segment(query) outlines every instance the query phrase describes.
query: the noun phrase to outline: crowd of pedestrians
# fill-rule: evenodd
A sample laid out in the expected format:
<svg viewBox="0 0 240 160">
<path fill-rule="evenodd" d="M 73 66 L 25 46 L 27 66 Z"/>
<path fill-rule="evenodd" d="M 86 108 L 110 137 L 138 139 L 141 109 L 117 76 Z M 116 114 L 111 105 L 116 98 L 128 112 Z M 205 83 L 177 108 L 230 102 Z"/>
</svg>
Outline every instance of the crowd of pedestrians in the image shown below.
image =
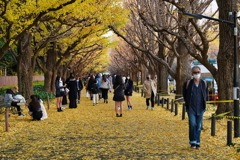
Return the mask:
<svg viewBox="0 0 240 160">
<path fill-rule="evenodd" d="M 92 102 L 93 106 L 95 106 L 103 101 L 102 103 L 108 104 L 109 100 L 108 92 L 113 92 L 113 99 L 112 99 L 115 103 L 114 109 L 117 117 L 123 117 L 123 104 L 125 100 L 129 110 L 133 109 L 132 105 L 131 98 L 133 91 L 133 81 L 130 76 L 123 77 L 120 75 L 114 75 L 113 77 L 110 75 L 102 75 L 101 73 L 96 75 L 89 75 L 83 78 L 79 76 L 75 76 L 72 72 L 65 82 L 65 79 L 59 75 L 56 78 L 55 83 L 56 93 L 55 91 L 56 99 L 56 107 L 58 112 L 62 112 L 64 107 L 68 104 L 69 99 L 69 108 L 77 108 L 77 103 L 80 103 L 81 91 L 85 85 L 86 91 L 86 95 Z M 192 148 L 200 149 L 200 139 L 202 124 L 203 115 L 205 111 L 206 107 L 206 103 L 208 95 L 208 87 L 206 82 L 201 79 L 201 68 L 195 65 L 192 69 L 192 79 L 185 82 L 183 86 L 183 95 L 189 119 L 189 142 Z M 154 76 L 147 76 L 143 84 L 143 89 L 144 95 L 146 99 L 146 109 L 148 110 L 150 107 L 150 101 L 151 103 L 151 110 L 154 110 L 155 98 L 157 91 L 157 87 L 156 80 Z M 28 106 L 29 111 L 29 115 L 35 120 L 42 120 L 47 118 L 47 114 L 45 108 L 41 99 L 36 95 L 30 95 L 31 102 L 27 104 L 24 102 L 26 106 Z M 21 100 L 25 100 L 22 96 L 20 99 L 17 95 L 18 89 L 17 87 L 13 87 L 7 90 L 4 98 L 4 102 L 6 106 L 13 106 L 17 108 L 18 114 L 20 116 L 24 116 L 21 111 L 20 104 Z"/>
<path fill-rule="evenodd" d="M 128 110 L 133 110 L 132 105 L 130 97 L 132 96 L 133 88 L 133 82 L 130 77 L 131 76 L 123 77 L 120 75 L 115 75 L 113 76 L 104 74 L 103 76 L 101 73 L 94 76 L 95 75 L 90 75 L 84 79 L 84 85 L 86 89 L 86 97 L 91 99 L 94 107 L 96 105 L 100 102 L 98 101 L 104 101 L 102 102 L 108 104 L 109 100 L 109 95 L 108 97 L 109 92 L 113 92 L 113 101 L 115 101 L 115 107 L 116 117 L 122 117 L 123 105 L 123 101 L 125 101 L 125 95 L 128 108 Z"/>
<path fill-rule="evenodd" d="M 100 74 L 94 75 L 88 75 L 82 79 L 79 77 L 75 78 L 73 74 L 70 74 L 70 77 L 65 81 L 67 82 L 62 82 L 62 78 L 57 75 L 56 82 L 56 86 L 57 108 L 58 112 L 62 112 L 62 106 L 66 104 L 66 89 L 68 90 L 69 108 L 77 108 L 77 102 L 80 103 L 81 90 L 85 87 L 86 91 L 86 97 L 92 101 L 93 106 L 95 106 L 101 102 L 108 104 L 109 100 L 108 96 L 109 92 L 113 92 L 113 101 L 115 101 L 115 109 L 116 117 L 122 117 L 123 107 L 123 102 L 126 100 L 128 110 L 133 110 L 131 99 L 134 87 L 133 85 L 133 81 L 130 76 L 123 77 L 120 75 L 114 75 L 114 76 L 98 73 Z M 155 109 L 154 108 L 154 102 L 156 94 L 156 81 L 153 75 L 150 80 L 150 76 L 147 76 L 145 82 L 144 80 L 143 89 L 146 100 L 146 109 L 149 109 L 149 101 L 151 101 L 151 110 Z M 64 101 L 58 97 L 63 97 Z"/>
</svg>

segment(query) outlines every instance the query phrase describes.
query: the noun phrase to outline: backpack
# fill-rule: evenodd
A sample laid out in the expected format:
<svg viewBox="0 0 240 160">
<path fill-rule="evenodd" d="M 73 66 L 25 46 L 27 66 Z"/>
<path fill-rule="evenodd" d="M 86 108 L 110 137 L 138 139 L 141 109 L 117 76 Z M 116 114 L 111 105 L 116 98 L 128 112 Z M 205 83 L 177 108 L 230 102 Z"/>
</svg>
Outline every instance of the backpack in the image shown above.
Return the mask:
<svg viewBox="0 0 240 160">
<path fill-rule="evenodd" d="M 187 80 L 186 86 L 186 90 L 187 89 L 190 82 L 190 80 Z M 207 87 L 207 82 L 204 80 L 203 80 L 205 84 L 206 89 Z"/>
</svg>

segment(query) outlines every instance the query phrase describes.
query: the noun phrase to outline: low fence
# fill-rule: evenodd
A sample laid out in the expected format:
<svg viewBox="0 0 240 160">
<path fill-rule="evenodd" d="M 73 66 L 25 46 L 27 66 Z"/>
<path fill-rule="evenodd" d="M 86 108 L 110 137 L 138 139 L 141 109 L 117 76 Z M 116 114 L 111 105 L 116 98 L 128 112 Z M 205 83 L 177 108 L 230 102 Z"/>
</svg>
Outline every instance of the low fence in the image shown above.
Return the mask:
<svg viewBox="0 0 240 160">
<path fill-rule="evenodd" d="M 17 76 L 0 76 L 0 87 L 12 85 L 18 85 L 18 81 Z M 33 76 L 33 82 L 36 81 L 44 81 L 44 76 Z"/>
<path fill-rule="evenodd" d="M 182 105 L 182 111 L 181 109 L 182 115 L 182 120 L 185 120 L 186 114 L 186 107 L 184 102 L 183 97 L 176 99 L 164 98 L 164 97 L 169 95 L 164 95 L 161 99 L 160 96 L 163 96 L 159 93 L 158 92 L 155 98 L 155 104 L 156 102 L 157 106 L 161 106 L 162 108 L 166 107 L 166 110 L 174 113 L 174 116 L 177 116 L 179 112 L 179 106 Z M 240 117 L 228 116 L 226 115 L 230 112 L 228 112 L 221 115 L 217 115 L 213 114 L 211 118 L 211 136 L 215 136 L 216 124 L 216 117 L 224 117 L 228 118 L 227 125 L 227 145 L 229 146 L 233 145 L 232 140 L 232 120 L 235 119 L 240 119 Z M 232 100 L 228 100 L 222 101 L 216 100 L 218 101 L 207 101 L 207 103 L 211 104 L 216 103 L 214 104 L 224 102 L 231 103 L 234 101 Z M 141 97 L 144 97 L 143 89 L 141 88 L 136 87 L 134 91 L 141 94 Z"/>
</svg>

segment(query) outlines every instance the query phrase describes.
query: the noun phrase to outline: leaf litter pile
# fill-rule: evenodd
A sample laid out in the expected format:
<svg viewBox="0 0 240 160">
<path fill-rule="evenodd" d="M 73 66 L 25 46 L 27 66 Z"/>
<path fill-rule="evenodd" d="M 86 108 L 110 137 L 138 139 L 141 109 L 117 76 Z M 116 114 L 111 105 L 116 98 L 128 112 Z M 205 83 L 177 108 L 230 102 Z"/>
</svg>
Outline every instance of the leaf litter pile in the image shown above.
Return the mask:
<svg viewBox="0 0 240 160">
<path fill-rule="evenodd" d="M 132 98 L 133 110 L 128 112 L 125 101 L 124 106 L 123 117 L 116 117 L 114 110 L 114 103 L 112 100 L 112 93 L 110 93 L 110 99 L 108 104 L 104 104 L 102 99 L 97 106 L 93 106 L 91 101 L 85 97 L 82 92 L 81 102 L 76 109 L 70 109 L 66 108 L 63 112 L 57 112 L 55 105 L 55 101 L 51 102 L 49 111 L 47 108 L 48 115 L 48 119 L 41 121 L 32 121 L 30 116 L 19 118 L 15 115 L 11 114 L 9 121 L 9 132 L 5 132 L 5 123 L 4 114 L 0 114 L 0 160 L 20 159 L 44 159 L 48 160 L 53 159 L 113 159 L 199 159 L 231 159 L 235 160 L 240 159 L 240 151 L 239 153 L 240 142 L 240 138 L 233 138 L 234 146 L 229 147 L 226 145 L 227 141 L 227 119 L 218 120 L 216 124 L 216 136 L 211 137 L 211 122 L 206 112 L 203 123 L 204 129 L 201 136 L 201 147 L 199 150 L 195 149 L 191 149 L 188 143 L 188 123 L 187 118 L 181 121 L 181 115 L 176 116 L 172 113 L 161 107 L 156 105 L 154 111 L 146 110 L 145 99 L 135 92 Z M 22 107 L 24 113 L 27 114 L 28 108 Z M 45 104 L 46 109 L 48 104 Z"/>
</svg>

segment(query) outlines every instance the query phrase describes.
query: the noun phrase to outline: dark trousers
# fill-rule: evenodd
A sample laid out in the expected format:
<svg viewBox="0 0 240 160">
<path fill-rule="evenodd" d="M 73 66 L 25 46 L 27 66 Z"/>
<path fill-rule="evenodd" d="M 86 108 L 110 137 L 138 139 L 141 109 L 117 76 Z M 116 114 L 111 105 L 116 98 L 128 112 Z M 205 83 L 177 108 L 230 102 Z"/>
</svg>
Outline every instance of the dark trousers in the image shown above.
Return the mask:
<svg viewBox="0 0 240 160">
<path fill-rule="evenodd" d="M 147 98 L 146 101 L 146 105 L 149 106 L 150 104 L 149 105 L 149 100 L 151 100 L 151 106 L 153 109 L 154 105 L 154 93 L 152 91 L 151 96 L 151 98 Z"/>
<path fill-rule="evenodd" d="M 41 120 L 43 113 L 42 115 L 42 111 L 37 111 L 32 113 L 33 120 Z"/>
<path fill-rule="evenodd" d="M 81 91 L 82 90 L 77 90 L 77 97 L 78 101 L 80 101 Z"/>
<path fill-rule="evenodd" d="M 16 107 L 18 112 L 18 116 L 19 115 L 23 114 L 21 113 L 21 109 L 19 105 L 16 104 L 19 102 L 12 102 L 11 105 L 12 106 Z"/>
<path fill-rule="evenodd" d="M 108 98 L 108 89 L 105 89 L 101 88 L 102 92 L 102 98 L 105 100 L 109 99 Z"/>
</svg>

